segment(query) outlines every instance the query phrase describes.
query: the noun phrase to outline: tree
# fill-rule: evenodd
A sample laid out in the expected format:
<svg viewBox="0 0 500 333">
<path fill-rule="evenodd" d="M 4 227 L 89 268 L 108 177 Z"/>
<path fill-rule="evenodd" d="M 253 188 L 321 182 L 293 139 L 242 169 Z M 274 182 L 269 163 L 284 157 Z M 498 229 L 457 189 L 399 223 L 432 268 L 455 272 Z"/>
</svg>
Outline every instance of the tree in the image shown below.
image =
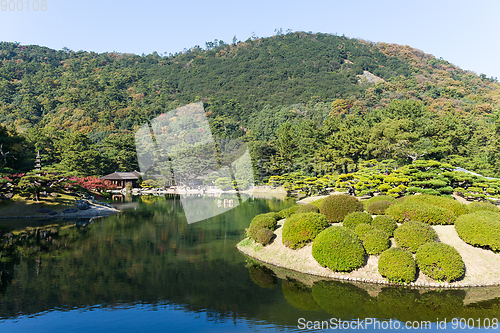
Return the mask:
<svg viewBox="0 0 500 333">
<path fill-rule="evenodd" d="M 66 186 L 70 185 L 69 178 L 75 175 L 57 168 L 43 168 L 39 171 L 32 171 L 25 174 L 20 180 L 18 185 L 22 193 L 32 195 L 37 203 L 40 199 L 40 193 L 45 192 L 49 193 L 56 192 L 63 192 Z"/>
</svg>

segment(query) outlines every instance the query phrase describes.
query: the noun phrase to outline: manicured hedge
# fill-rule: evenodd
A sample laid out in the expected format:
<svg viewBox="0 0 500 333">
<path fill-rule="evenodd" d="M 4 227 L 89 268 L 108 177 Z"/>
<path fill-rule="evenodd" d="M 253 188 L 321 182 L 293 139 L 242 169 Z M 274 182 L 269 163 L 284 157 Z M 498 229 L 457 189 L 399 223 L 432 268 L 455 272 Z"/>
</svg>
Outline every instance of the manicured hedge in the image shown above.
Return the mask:
<svg viewBox="0 0 500 333">
<path fill-rule="evenodd" d="M 402 223 L 406 221 L 414 220 L 426 223 L 432 225 L 445 225 L 454 224 L 456 217 L 450 210 L 440 207 L 422 202 L 405 200 L 391 206 L 386 211 L 386 215 L 392 216 L 397 222 Z"/>
<path fill-rule="evenodd" d="M 302 248 L 304 246 L 309 242 L 315 239 L 315 237 L 329 225 L 324 215 L 317 213 L 297 213 L 286 219 L 286 220 L 283 226 L 282 239 L 283 244 L 288 247 L 294 249 Z"/>
<path fill-rule="evenodd" d="M 257 241 L 257 233 L 263 228 L 269 229 L 269 230 L 273 231 L 277 228 L 277 224 L 278 214 L 273 212 L 271 213 L 261 214 L 254 217 L 247 231 L 248 236 L 255 241 Z"/>
<path fill-rule="evenodd" d="M 408 221 L 398 227 L 394 232 L 394 238 L 397 246 L 408 250 L 414 254 L 420 246 L 428 242 L 434 242 L 439 238 L 433 228 L 426 224 L 416 221 Z"/>
<path fill-rule="evenodd" d="M 385 215 L 379 215 L 374 218 L 372 222 L 372 225 L 378 229 L 382 230 L 389 234 L 392 237 L 396 228 L 398 227 L 396 222 L 391 216 Z"/>
<path fill-rule="evenodd" d="M 500 214 L 489 211 L 478 211 L 473 213 L 463 215 L 458 218 L 455 224 L 455 228 L 460 238 L 465 242 L 471 245 L 488 248 L 496 252 L 500 252 Z"/>
<path fill-rule="evenodd" d="M 343 226 L 354 230 L 357 225 L 362 223 L 371 224 L 372 220 L 373 220 L 370 214 L 369 214 L 365 212 L 352 212 L 347 214 L 343 220 L 342 224 Z"/>
<path fill-rule="evenodd" d="M 373 225 L 364 223 L 361 223 L 356 226 L 354 230 L 356 235 L 361 239 L 361 238 L 364 234 L 368 232 L 376 229 Z"/>
<path fill-rule="evenodd" d="M 495 205 L 489 202 L 473 202 L 468 205 L 467 206 L 468 212 L 471 213 L 478 211 L 491 211 L 493 212 L 500 213 L 500 209 Z"/>
<path fill-rule="evenodd" d="M 387 201 L 377 201 L 367 206 L 366 211 L 371 214 L 374 215 L 381 215 L 385 214 L 385 211 L 394 203 Z"/>
<path fill-rule="evenodd" d="M 392 203 L 396 203 L 397 201 L 394 197 L 387 195 L 377 195 L 379 196 L 375 196 L 367 200 L 363 201 L 364 206 L 367 207 L 372 204 L 376 202 L 385 201 L 391 202 Z"/>
<path fill-rule="evenodd" d="M 446 281 L 450 282 L 458 279 L 463 276 L 465 270 L 465 266 L 461 256 L 457 250 L 452 246 L 438 242 L 424 244 L 418 248 L 415 258 L 419 269 L 426 275 L 438 281 Z"/>
<path fill-rule="evenodd" d="M 334 271 L 346 272 L 351 271 L 362 266 L 364 262 L 365 254 L 364 248 L 359 238 L 355 235 L 353 231 L 347 228 L 339 226 L 332 226 L 321 232 L 316 238 L 313 243 L 312 250 L 312 254 L 316 261 L 322 266 L 327 267 Z"/>
<path fill-rule="evenodd" d="M 381 253 L 378 262 L 378 272 L 390 282 L 399 283 L 409 283 L 415 281 L 416 273 L 416 265 L 412 255 L 409 251 L 404 250 L 400 248 L 391 248 Z"/>
<path fill-rule="evenodd" d="M 378 229 L 375 229 L 364 234 L 361 238 L 364 247 L 366 252 L 371 255 L 377 255 L 381 253 L 390 247 L 390 243 L 389 236 L 386 232 Z"/>
<path fill-rule="evenodd" d="M 455 216 L 459 216 L 467 213 L 467 205 L 463 204 L 452 198 L 448 197 L 433 195 L 421 194 L 423 195 L 416 195 L 405 197 L 404 202 L 421 202 L 429 204 L 443 208 L 451 211 Z"/>
<path fill-rule="evenodd" d="M 274 237 L 274 232 L 266 228 L 261 228 L 256 234 L 256 242 L 257 242 L 263 245 L 267 245 Z"/>
<path fill-rule="evenodd" d="M 345 217 L 348 213 L 358 211 L 363 211 L 364 207 L 362 203 L 356 198 L 352 196 L 344 194 L 338 195 L 331 195 L 325 198 L 320 207 L 320 212 L 325 215 L 329 223 L 341 222 Z"/>
<path fill-rule="evenodd" d="M 312 212 L 315 213 L 319 213 L 319 209 L 317 206 L 310 204 L 306 204 L 302 205 L 299 205 L 299 207 L 297 211 L 296 210 L 296 214 Z"/>
<path fill-rule="evenodd" d="M 292 215 L 293 214 L 298 210 L 299 206 L 300 205 L 296 204 L 288 208 L 286 208 L 282 210 L 277 213 L 278 217 L 278 220 L 285 219 Z"/>
</svg>

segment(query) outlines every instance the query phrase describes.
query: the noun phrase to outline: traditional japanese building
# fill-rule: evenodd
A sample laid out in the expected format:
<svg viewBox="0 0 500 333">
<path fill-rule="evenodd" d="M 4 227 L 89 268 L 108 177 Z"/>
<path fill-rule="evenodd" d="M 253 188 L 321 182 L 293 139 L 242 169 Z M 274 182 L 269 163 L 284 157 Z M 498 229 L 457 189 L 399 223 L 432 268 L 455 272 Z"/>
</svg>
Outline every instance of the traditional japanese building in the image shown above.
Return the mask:
<svg viewBox="0 0 500 333">
<path fill-rule="evenodd" d="M 125 188 L 128 183 L 132 188 L 136 188 L 140 187 L 139 181 L 138 183 L 139 176 L 141 176 L 140 172 L 134 170 L 133 172 L 115 172 L 104 176 L 99 179 L 101 179 L 110 181 L 114 184 L 119 188 Z"/>
</svg>

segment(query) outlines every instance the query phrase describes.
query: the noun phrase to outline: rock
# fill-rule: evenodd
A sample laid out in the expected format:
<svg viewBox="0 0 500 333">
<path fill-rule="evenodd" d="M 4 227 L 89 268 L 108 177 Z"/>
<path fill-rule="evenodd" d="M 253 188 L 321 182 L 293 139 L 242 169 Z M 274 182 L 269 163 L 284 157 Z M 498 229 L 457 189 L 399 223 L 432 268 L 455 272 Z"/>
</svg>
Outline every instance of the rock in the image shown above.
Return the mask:
<svg viewBox="0 0 500 333">
<path fill-rule="evenodd" d="M 88 201 L 86 200 L 77 200 L 77 208 L 80 210 L 86 210 L 90 209 L 90 205 Z"/>
<path fill-rule="evenodd" d="M 49 215 L 57 215 L 57 212 L 53 211 L 52 211 L 47 214 Z"/>
<path fill-rule="evenodd" d="M 54 192 L 53 192 L 49 194 L 51 195 L 49 196 L 54 197 L 59 197 L 59 194 Z"/>
<path fill-rule="evenodd" d="M 74 208 L 68 208 L 70 209 L 65 209 L 64 208 L 63 213 L 67 214 L 68 213 L 74 213 L 78 212 L 78 209 Z"/>
<path fill-rule="evenodd" d="M 42 213 L 48 213 L 52 212 L 52 210 L 47 208 L 41 208 L 37 209 L 37 212 Z"/>
</svg>

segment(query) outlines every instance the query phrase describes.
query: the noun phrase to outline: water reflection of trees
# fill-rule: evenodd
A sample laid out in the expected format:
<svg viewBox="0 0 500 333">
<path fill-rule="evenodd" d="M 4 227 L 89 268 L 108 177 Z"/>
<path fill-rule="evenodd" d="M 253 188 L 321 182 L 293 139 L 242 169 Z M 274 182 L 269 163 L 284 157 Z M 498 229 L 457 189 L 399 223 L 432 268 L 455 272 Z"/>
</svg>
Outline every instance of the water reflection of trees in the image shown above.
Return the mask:
<svg viewBox="0 0 500 333">
<path fill-rule="evenodd" d="M 4 294 L 0 298 L 0 316 L 6 318 L 15 316 L 20 313 L 31 314 L 54 309 L 68 309 L 98 305 L 133 304 L 137 302 L 155 304 L 165 302 L 178 304 L 188 309 L 201 310 L 227 317 L 241 316 L 258 312 L 253 304 L 264 304 L 269 298 L 269 292 L 253 284 L 244 265 L 245 258 L 235 249 L 235 245 L 242 237 L 252 217 L 260 213 L 269 211 L 269 200 L 260 199 L 245 203 L 237 208 L 209 220 L 189 225 L 184 217 L 178 200 L 148 197 L 139 202 L 136 210 L 105 218 L 84 226 L 51 226 L 48 233 L 38 241 L 34 234 L 29 237 L 28 246 L 38 246 L 40 251 L 29 254 L 27 250 L 11 265 L 10 276 L 15 282 L 4 288 Z"/>
</svg>

